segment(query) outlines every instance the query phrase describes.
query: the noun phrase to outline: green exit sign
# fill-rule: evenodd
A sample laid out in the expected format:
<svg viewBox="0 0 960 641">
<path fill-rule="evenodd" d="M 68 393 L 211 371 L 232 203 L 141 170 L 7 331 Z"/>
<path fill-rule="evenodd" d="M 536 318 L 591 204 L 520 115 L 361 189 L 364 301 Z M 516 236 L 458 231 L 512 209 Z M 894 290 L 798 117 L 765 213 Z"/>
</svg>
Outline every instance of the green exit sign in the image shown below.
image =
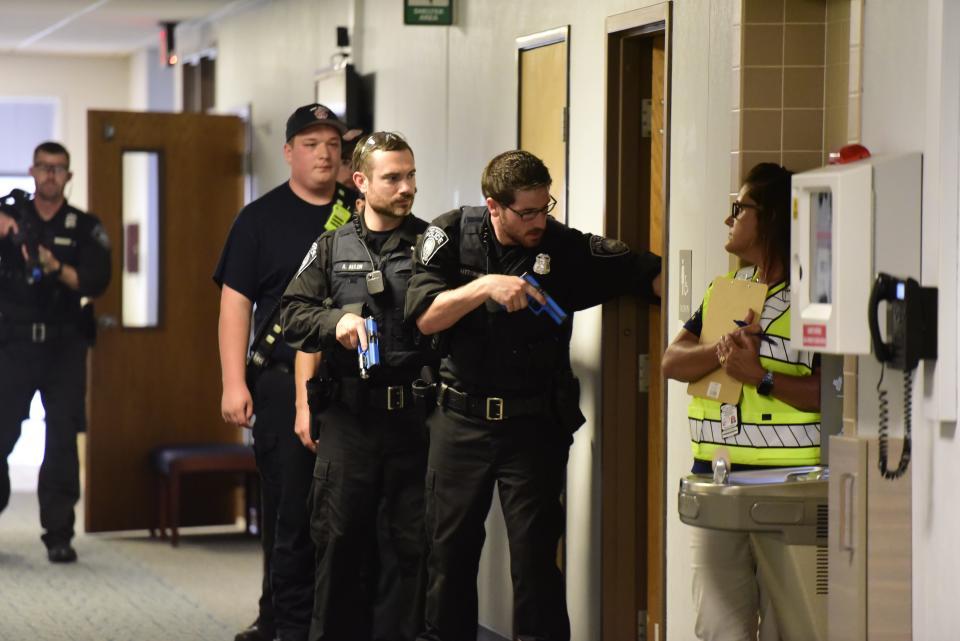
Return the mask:
<svg viewBox="0 0 960 641">
<path fill-rule="evenodd" d="M 452 25 L 452 0 L 404 0 L 404 25 L 428 25 L 447 26 Z"/>
</svg>

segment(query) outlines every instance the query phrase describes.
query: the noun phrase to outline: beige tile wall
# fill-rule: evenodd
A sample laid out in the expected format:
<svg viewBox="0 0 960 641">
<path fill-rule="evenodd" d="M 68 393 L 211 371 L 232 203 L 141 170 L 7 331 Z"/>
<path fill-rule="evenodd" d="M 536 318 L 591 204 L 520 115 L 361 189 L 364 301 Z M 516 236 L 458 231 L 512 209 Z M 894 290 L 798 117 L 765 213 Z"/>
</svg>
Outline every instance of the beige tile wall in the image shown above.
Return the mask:
<svg viewBox="0 0 960 641">
<path fill-rule="evenodd" d="M 739 22 L 734 25 L 733 96 L 733 147 L 731 151 L 731 193 L 736 194 L 742 177 L 755 163 L 770 161 L 781 163 L 794 171 L 802 171 L 827 163 L 829 153 L 850 142 L 858 142 L 860 135 L 860 73 L 863 0 L 740 0 Z"/>
<path fill-rule="evenodd" d="M 739 80 L 739 103 L 734 105 L 735 116 L 740 119 L 739 137 L 733 150 L 737 164 L 730 191 L 736 192 L 741 178 L 755 163 L 769 161 L 778 162 L 797 172 L 821 165 L 824 146 L 824 127 L 827 0 L 743 0 L 739 33 L 741 53 L 735 75 Z"/>
</svg>

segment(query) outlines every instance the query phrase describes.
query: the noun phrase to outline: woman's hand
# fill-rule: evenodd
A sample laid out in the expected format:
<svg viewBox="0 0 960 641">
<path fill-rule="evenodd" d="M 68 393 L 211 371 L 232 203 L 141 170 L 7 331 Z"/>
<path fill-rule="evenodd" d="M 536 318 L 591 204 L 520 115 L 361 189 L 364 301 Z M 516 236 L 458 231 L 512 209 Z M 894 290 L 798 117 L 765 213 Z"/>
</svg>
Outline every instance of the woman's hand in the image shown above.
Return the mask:
<svg viewBox="0 0 960 641">
<path fill-rule="evenodd" d="M 759 339 L 749 334 L 756 333 L 747 330 L 754 325 L 749 325 L 730 334 L 723 335 L 717 345 L 717 356 L 721 366 L 727 374 L 736 380 L 746 384 L 757 385 L 761 380 L 765 372 L 759 361 Z"/>
</svg>

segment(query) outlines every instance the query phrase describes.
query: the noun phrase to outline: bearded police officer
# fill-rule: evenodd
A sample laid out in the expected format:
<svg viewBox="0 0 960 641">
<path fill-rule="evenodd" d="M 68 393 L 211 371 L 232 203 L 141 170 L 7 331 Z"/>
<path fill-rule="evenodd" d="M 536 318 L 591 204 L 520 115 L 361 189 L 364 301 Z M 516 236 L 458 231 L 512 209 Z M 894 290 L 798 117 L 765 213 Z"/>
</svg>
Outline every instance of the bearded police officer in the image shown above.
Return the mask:
<svg viewBox="0 0 960 641">
<path fill-rule="evenodd" d="M 660 258 L 632 252 L 622 242 L 576 231 L 548 217 L 556 202 L 550 195 L 551 178 L 542 161 L 526 151 L 510 151 L 493 158 L 484 170 L 481 183 L 487 207 L 464 207 L 438 217 L 421 238 L 406 301 L 406 314 L 425 335 L 441 334 L 439 409 L 428 418 L 430 440 L 426 500 L 426 530 L 430 543 L 425 639 L 451 641 L 477 639 L 477 571 L 494 484 L 498 487 L 509 539 L 515 610 L 515 637 L 525 639 L 567 640 L 570 636 L 563 581 L 554 559 L 564 520 L 560 499 L 572 432 L 585 421 L 578 408 L 579 385 L 572 372 L 569 351 L 573 313 L 630 292 L 656 302 L 660 292 Z M 540 289 L 521 277 L 532 274 Z"/>
<path fill-rule="evenodd" d="M 306 640 L 312 607 L 314 550 L 309 534 L 309 520 L 306 504 L 313 468 L 313 453 L 302 445 L 294 431 L 295 419 L 294 352 L 279 339 L 279 300 L 313 238 L 349 219 L 357 194 L 336 183 L 340 162 L 341 137 L 347 126 L 324 105 L 312 104 L 298 108 L 287 120 L 284 156 L 290 167 L 290 179 L 242 209 L 233 225 L 213 278 L 221 287 L 219 339 L 223 381 L 222 416 L 228 423 L 248 427 L 255 411 L 257 419 L 253 425 L 254 448 L 261 479 L 264 565 L 263 585 L 257 621 L 237 636 L 236 641 Z M 249 365 L 245 366 L 250 330 L 251 311 L 253 306 L 256 332 Z"/>
<path fill-rule="evenodd" d="M 35 149 L 31 173 L 37 190 L 31 200 L 22 192 L 13 192 L 0 207 L 0 512 L 6 507 L 11 493 L 7 458 L 17 442 L 34 393 L 39 389 L 46 414 L 46 442 L 38 483 L 41 526 L 47 531 L 42 537 L 51 562 L 73 562 L 78 557 L 71 543 L 74 533 L 74 507 L 80 496 L 77 433 L 85 428 L 86 355 L 90 339 L 81 304 L 82 297 L 97 297 L 107 288 L 112 270 L 108 238 L 98 219 L 66 203 L 63 190 L 72 177 L 69 152 L 57 142 L 44 142 Z"/>
<path fill-rule="evenodd" d="M 411 383 L 432 359 L 416 329 L 403 323 L 404 301 L 416 239 L 428 224 L 410 214 L 416 190 L 414 153 L 398 133 L 376 132 L 359 141 L 354 153 L 354 178 L 366 201 L 363 211 L 335 232 L 326 233 L 317 240 L 283 297 L 284 338 L 294 347 L 308 353 L 322 350 L 324 374 L 311 383 L 317 388 L 310 401 L 318 412 L 317 457 L 314 472 L 311 531 L 317 547 L 316 592 L 310 641 L 413 640 L 422 623 L 423 563 L 423 497 L 426 460 L 426 443 L 422 411 L 414 405 Z M 381 364 L 361 371 L 357 348 L 378 351 Z M 375 321 L 379 336 L 370 336 L 369 317 Z"/>
</svg>

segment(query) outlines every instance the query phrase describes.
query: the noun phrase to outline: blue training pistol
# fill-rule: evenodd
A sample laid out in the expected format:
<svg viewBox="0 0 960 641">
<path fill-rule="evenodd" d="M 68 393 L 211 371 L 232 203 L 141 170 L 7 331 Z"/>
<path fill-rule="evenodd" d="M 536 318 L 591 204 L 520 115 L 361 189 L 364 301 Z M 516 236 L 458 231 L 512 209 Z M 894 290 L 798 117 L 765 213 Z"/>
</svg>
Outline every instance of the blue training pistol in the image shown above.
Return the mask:
<svg viewBox="0 0 960 641">
<path fill-rule="evenodd" d="M 370 370 L 380 365 L 379 335 L 378 326 L 373 316 L 364 319 L 364 326 L 367 337 L 368 348 L 364 351 L 359 344 L 357 348 L 360 374 L 362 379 L 368 379 L 370 374 Z"/>
<path fill-rule="evenodd" d="M 534 315 L 539 315 L 545 311 L 554 322 L 559 326 L 567 319 L 568 315 L 542 287 L 534 276 L 528 272 L 523 274 L 522 278 L 535 288 L 546 299 L 546 304 L 541 305 L 536 299 L 528 295 L 528 306 Z"/>
</svg>

